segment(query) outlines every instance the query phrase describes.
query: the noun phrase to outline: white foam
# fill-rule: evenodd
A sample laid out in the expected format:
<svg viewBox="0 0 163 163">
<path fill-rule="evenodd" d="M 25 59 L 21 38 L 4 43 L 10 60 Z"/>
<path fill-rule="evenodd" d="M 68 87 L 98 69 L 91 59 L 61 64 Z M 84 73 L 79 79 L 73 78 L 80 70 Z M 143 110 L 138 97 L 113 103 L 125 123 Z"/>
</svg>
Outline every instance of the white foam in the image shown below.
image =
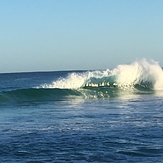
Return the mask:
<svg viewBox="0 0 163 163">
<path fill-rule="evenodd" d="M 116 82 L 119 86 L 128 85 L 132 85 L 144 83 L 149 83 L 152 85 L 152 89 L 157 90 L 162 90 L 163 88 L 163 71 L 161 67 L 159 66 L 158 62 L 152 61 L 154 60 L 148 61 L 146 59 L 142 59 L 142 60 L 131 63 L 133 64 L 124 65 L 120 65 L 115 69 L 112 72 L 112 74 L 116 75 L 117 79 L 116 78 Z"/>
<path fill-rule="evenodd" d="M 73 89 L 77 89 L 82 87 L 85 85 L 89 85 L 96 86 L 97 88 L 97 84 L 103 86 L 104 82 L 107 82 L 108 86 L 110 81 L 116 85 L 120 87 L 122 87 L 129 86 L 127 87 L 133 86 L 136 84 L 146 83 L 150 83 L 152 85 L 152 89 L 158 90 L 162 90 L 163 88 L 163 73 L 162 69 L 157 62 L 153 61 L 148 61 L 145 59 L 141 59 L 143 60 L 132 62 L 134 63 L 128 64 L 118 65 L 116 69 L 110 70 L 109 69 L 102 71 L 90 71 L 83 73 L 71 73 L 65 78 L 61 78 L 48 85 L 45 85 L 41 87 L 48 88 L 59 88 L 64 89 L 62 88 Z"/>
<path fill-rule="evenodd" d="M 62 88 L 69 89 L 76 89 L 80 88 L 85 85 L 87 81 L 90 81 L 88 80 L 95 77 L 96 78 L 100 78 L 105 75 L 106 76 L 108 75 L 107 71 L 109 70 L 104 70 L 106 71 L 89 71 L 82 73 L 71 73 L 65 78 L 61 78 L 56 81 L 52 82 L 54 83 L 49 84 L 45 84 L 40 87 L 47 88 L 59 88 L 64 89 Z"/>
</svg>

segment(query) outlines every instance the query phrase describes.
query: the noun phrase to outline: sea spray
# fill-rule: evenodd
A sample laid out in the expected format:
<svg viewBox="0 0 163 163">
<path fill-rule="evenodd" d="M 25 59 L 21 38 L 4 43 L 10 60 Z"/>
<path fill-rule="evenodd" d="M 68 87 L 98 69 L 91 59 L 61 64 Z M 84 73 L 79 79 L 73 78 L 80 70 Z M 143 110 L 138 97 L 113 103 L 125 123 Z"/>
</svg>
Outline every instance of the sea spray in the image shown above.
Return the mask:
<svg viewBox="0 0 163 163">
<path fill-rule="evenodd" d="M 122 86 L 127 85 L 134 86 L 138 84 L 144 87 L 148 87 L 148 88 L 156 90 L 160 90 L 163 89 L 163 73 L 162 69 L 157 62 L 153 61 L 154 60 L 148 61 L 146 59 L 142 59 L 142 60 L 131 63 L 133 64 L 125 65 L 120 65 L 115 69 L 112 72 L 112 74 L 116 75 L 116 82 L 118 86 Z"/>
</svg>

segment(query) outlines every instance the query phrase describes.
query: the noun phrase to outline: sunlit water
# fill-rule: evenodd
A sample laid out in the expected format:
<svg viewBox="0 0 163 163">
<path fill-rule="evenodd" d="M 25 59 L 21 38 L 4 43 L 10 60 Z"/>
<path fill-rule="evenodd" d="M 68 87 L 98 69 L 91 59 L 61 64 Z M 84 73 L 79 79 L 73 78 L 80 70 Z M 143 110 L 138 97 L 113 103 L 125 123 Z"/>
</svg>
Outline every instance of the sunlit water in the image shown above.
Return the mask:
<svg viewBox="0 0 163 163">
<path fill-rule="evenodd" d="M 143 95 L 124 99 L 103 99 L 89 100 L 77 99 L 69 101 L 59 101 L 48 103 L 21 105 L 4 107 L 1 107 L 0 122 L 0 158 L 1 162 L 53 162 L 130 162 L 162 162 L 163 158 L 163 132 L 162 128 L 163 124 L 163 103 L 162 96 L 148 95 Z"/>
</svg>

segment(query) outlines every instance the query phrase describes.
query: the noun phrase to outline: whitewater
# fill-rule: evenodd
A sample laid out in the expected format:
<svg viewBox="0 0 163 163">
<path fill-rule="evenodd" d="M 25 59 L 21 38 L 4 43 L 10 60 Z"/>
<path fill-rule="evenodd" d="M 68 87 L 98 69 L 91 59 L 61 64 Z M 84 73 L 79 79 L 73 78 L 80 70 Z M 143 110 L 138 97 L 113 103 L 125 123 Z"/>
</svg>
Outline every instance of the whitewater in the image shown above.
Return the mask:
<svg viewBox="0 0 163 163">
<path fill-rule="evenodd" d="M 51 84 L 41 86 L 44 88 L 61 88 L 76 89 L 81 88 L 85 86 L 95 86 L 95 87 L 99 86 L 116 85 L 121 88 L 124 87 L 131 87 L 136 85 L 140 85 L 144 87 L 149 87 L 150 89 L 157 90 L 162 90 L 163 88 L 163 71 L 159 64 L 157 62 L 153 61 L 149 62 L 145 59 L 142 59 L 144 60 L 134 62 L 130 64 L 126 65 L 118 65 L 118 67 L 112 70 L 106 69 L 108 70 L 98 71 L 90 71 L 82 73 L 70 73 L 67 78 L 62 78 L 56 81 L 55 81 Z"/>
<path fill-rule="evenodd" d="M 34 162 L 45 163 L 57 162 L 65 163 L 69 162 L 76 163 L 86 163 L 90 162 L 95 163 L 102 162 L 100 163 L 113 162 L 113 163 L 136 162 L 161 163 L 163 159 L 163 133 L 162 129 L 163 123 L 163 71 L 159 63 L 153 60 L 142 59 L 128 64 L 123 64 L 117 65 L 114 69 L 98 70 L 90 70 L 42 72 L 10 73 L 0 73 L 0 162 L 7 163 L 30 163 Z"/>
</svg>

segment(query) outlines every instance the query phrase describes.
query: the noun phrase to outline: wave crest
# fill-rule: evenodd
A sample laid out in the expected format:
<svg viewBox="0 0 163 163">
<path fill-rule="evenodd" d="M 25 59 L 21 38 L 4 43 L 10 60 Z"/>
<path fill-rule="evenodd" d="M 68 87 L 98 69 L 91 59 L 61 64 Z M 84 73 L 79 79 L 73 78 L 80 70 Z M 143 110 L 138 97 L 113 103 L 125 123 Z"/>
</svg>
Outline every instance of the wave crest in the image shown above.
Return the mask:
<svg viewBox="0 0 163 163">
<path fill-rule="evenodd" d="M 65 78 L 61 78 L 54 82 L 50 84 L 45 84 L 40 87 L 44 88 L 50 88 L 71 89 L 78 89 L 88 87 L 109 87 L 128 88 L 132 88 L 136 86 L 137 85 L 154 90 L 162 90 L 163 88 L 163 73 L 162 69 L 157 62 L 153 61 L 154 60 L 148 61 L 145 59 L 141 59 L 143 60 L 132 62 L 134 63 L 128 64 L 118 65 L 115 69 L 111 70 L 107 69 L 108 70 L 98 71 L 89 71 L 81 73 L 71 73 Z"/>
</svg>

